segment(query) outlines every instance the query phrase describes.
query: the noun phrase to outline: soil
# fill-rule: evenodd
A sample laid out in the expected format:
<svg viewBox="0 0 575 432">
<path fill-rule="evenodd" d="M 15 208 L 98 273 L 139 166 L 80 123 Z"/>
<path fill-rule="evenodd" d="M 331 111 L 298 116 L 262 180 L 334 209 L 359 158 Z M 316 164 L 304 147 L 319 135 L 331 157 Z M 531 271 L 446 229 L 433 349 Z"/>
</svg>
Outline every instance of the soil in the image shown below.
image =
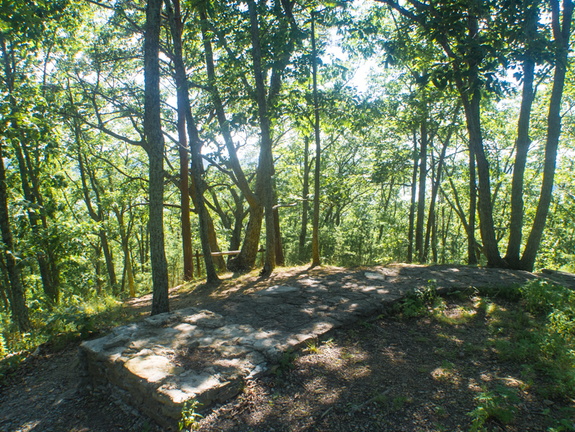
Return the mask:
<svg viewBox="0 0 575 432">
<path fill-rule="evenodd" d="M 447 325 L 428 318 L 401 320 L 393 316 L 378 317 L 332 333 L 327 340 L 319 341 L 298 353 L 287 353 L 271 374 L 247 383 L 243 393 L 235 399 L 206 413 L 197 426 L 202 431 L 461 431 L 470 431 L 473 418 L 472 413 L 479 403 L 475 399 L 481 392 L 501 385 L 515 389 L 519 399 L 506 409 L 513 414 L 507 425 L 493 419 L 486 422 L 489 430 L 514 431 L 546 431 L 563 409 L 575 407 L 575 402 L 540 397 L 536 391 L 539 376 L 527 383 L 521 381 L 519 367 L 500 361 L 483 343 L 489 336 L 484 317 L 478 310 L 471 321 L 458 325 Z M 13 374 L 0 385 L 0 431 L 73 432 L 145 431 L 154 432 L 161 430 L 153 421 L 115 400 L 112 395 L 97 393 L 86 394 L 79 386 L 80 378 L 76 360 L 77 344 L 72 344 L 57 353 L 46 348 L 32 356 Z M 171 290 L 172 309 L 194 305 L 204 305 L 257 289 L 260 285 L 289 284 L 289 279 L 303 269 L 282 270 L 267 281 L 248 275 L 216 287 L 183 288 Z M 125 303 L 135 316 L 149 311 L 149 295 Z M 450 302 L 445 313 L 454 317 L 461 313 L 461 304 L 473 310 L 473 300 L 464 299 Z M 346 270 L 327 267 L 315 270 L 315 275 L 341 273 Z M 558 275 L 572 282 L 571 275 Z"/>
</svg>

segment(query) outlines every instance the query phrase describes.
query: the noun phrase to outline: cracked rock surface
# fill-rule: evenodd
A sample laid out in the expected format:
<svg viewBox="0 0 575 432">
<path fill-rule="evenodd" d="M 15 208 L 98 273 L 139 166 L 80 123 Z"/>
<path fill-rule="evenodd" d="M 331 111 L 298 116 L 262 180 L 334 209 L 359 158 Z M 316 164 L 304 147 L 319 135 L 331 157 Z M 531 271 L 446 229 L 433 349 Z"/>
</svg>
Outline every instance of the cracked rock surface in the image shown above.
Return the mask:
<svg viewBox="0 0 575 432">
<path fill-rule="evenodd" d="M 280 360 L 283 353 L 338 328 L 377 314 L 410 291 L 434 283 L 440 291 L 472 286 L 481 287 L 518 284 L 534 277 L 531 273 L 496 269 L 477 269 L 460 266 L 428 266 L 402 265 L 353 270 L 334 270 L 319 277 L 302 272 L 289 279 L 289 283 L 260 285 L 250 291 L 232 294 L 223 299 L 147 318 L 140 322 L 116 328 L 105 337 L 84 342 L 81 346 L 80 355 L 83 374 L 88 386 L 107 389 L 125 396 L 124 400 L 167 428 L 176 428 L 184 402 L 195 398 L 205 408 L 216 402 L 223 402 L 240 392 L 247 380 L 263 373 Z"/>
</svg>

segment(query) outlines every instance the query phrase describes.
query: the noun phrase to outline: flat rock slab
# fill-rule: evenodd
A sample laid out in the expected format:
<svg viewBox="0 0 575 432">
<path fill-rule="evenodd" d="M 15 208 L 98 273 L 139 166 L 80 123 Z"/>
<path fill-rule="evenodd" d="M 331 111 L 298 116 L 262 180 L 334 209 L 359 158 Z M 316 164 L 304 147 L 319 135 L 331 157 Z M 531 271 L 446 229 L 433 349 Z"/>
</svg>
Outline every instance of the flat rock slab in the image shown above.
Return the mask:
<svg viewBox="0 0 575 432">
<path fill-rule="evenodd" d="M 313 278 L 305 274 L 291 280 L 289 285 L 274 285 L 250 294 L 232 297 L 209 305 L 209 309 L 191 307 L 149 317 L 140 322 L 116 328 L 107 336 L 84 342 L 79 349 L 88 385 L 107 388 L 169 429 L 176 429 L 184 403 L 195 399 L 205 408 L 217 402 L 224 402 L 240 392 L 246 380 L 262 374 L 279 361 L 286 351 L 296 349 L 311 340 L 322 336 L 334 329 L 380 313 L 386 305 L 399 299 L 410 291 L 432 283 L 441 291 L 472 286 L 479 288 L 523 283 L 535 276 L 530 273 L 495 269 L 481 269 L 459 266 L 425 266 L 401 265 L 338 273 L 332 277 Z"/>
</svg>

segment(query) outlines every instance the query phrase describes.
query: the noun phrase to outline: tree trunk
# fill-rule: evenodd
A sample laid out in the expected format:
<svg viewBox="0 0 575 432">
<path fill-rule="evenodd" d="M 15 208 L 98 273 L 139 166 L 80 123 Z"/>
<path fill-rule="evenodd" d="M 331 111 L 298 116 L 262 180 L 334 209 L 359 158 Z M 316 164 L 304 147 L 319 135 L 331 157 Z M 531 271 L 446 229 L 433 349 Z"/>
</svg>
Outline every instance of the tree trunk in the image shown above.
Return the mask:
<svg viewBox="0 0 575 432">
<path fill-rule="evenodd" d="M 209 248 L 211 252 L 220 252 L 214 225 L 213 220 L 209 212 L 207 210 L 204 215 L 206 220 L 207 238 Z M 198 214 L 199 205 L 198 200 L 198 196 L 195 179 L 192 176 L 192 181 L 190 184 L 190 196 L 194 205 L 196 214 Z M 222 256 L 212 257 L 211 259 L 213 263 L 212 265 L 222 270 L 225 270 L 226 266 Z M 197 130 L 194 126 L 193 132 L 188 131 L 188 135 L 197 134 Z M 203 180 L 201 177 L 201 181 L 203 184 Z M 204 206 L 205 204 L 205 198 L 204 200 Z"/>
<path fill-rule="evenodd" d="M 504 267 L 504 263 L 499 253 L 495 233 L 491 195 L 490 176 L 489 165 L 483 144 L 480 119 L 480 94 L 479 90 L 475 91 L 470 101 L 465 96 L 466 89 L 460 89 L 465 99 L 464 104 L 469 140 L 470 150 L 475 158 L 478 178 L 478 204 L 480 229 L 483 246 L 483 251 L 487 259 L 487 265 L 491 267 Z"/>
<path fill-rule="evenodd" d="M 27 212 L 29 223 L 34 237 L 41 249 L 35 254 L 39 269 L 44 292 L 50 304 L 58 304 L 60 291 L 58 267 L 52 250 L 46 237 L 47 224 L 41 195 L 38 186 L 39 182 L 34 169 L 31 165 L 26 146 L 21 140 L 26 139 L 26 132 L 21 129 L 18 121 L 20 117 L 14 92 L 16 83 L 16 64 L 10 61 L 12 57 L 3 37 L 0 44 L 2 52 L 4 79 L 10 104 L 10 126 L 14 131 L 19 131 L 18 135 L 19 139 L 12 139 L 13 148 L 17 161 L 24 198 L 32 205 L 36 204 L 38 208 L 29 208 Z"/>
<path fill-rule="evenodd" d="M 411 186 L 411 195 L 409 212 L 408 233 L 408 237 L 407 262 L 409 263 L 413 262 L 414 233 L 415 221 L 415 217 L 417 186 L 418 158 L 416 130 L 413 130 L 413 164 Z"/>
<path fill-rule="evenodd" d="M 168 282 L 168 274 L 164 243 L 163 206 L 164 176 L 163 172 L 164 142 L 161 125 L 160 76 L 159 61 L 160 35 L 162 0 L 148 0 L 146 11 L 146 27 L 144 45 L 145 114 L 144 119 L 144 131 L 146 138 L 149 163 L 149 222 L 153 293 L 152 302 L 152 315 L 169 311 Z"/>
<path fill-rule="evenodd" d="M 122 285 L 122 291 L 123 291 L 127 280 L 129 297 L 135 297 L 135 287 L 131 257 L 129 244 L 130 228 L 126 229 L 124 221 L 124 210 L 116 208 L 115 212 L 117 217 L 121 241 L 122 249 L 124 256 L 124 267 Z"/>
<path fill-rule="evenodd" d="M 311 13 L 311 32 L 312 54 L 312 71 L 313 93 L 314 117 L 314 130 L 315 146 L 316 150 L 315 155 L 314 184 L 313 218 L 312 223 L 312 267 L 321 265 L 319 238 L 319 222 L 320 196 L 321 192 L 320 187 L 320 166 L 321 151 L 320 128 L 319 104 L 317 82 L 318 69 L 317 66 L 317 55 L 315 29 L 315 12 Z"/>
<path fill-rule="evenodd" d="M 256 261 L 263 218 L 263 207 L 257 208 L 250 208 L 248 224 L 246 230 L 244 240 L 239 255 L 228 262 L 228 267 L 230 271 L 241 273 L 251 270 L 254 266 Z"/>
<path fill-rule="evenodd" d="M 523 83 L 522 98 L 517 130 L 516 153 L 513 171 L 511 194 L 511 210 L 507 251 L 504 259 L 511 268 L 519 268 L 522 237 L 524 206 L 523 196 L 524 190 L 524 176 L 528 152 L 531 141 L 529 135 L 532 105 L 534 98 L 534 90 L 533 86 L 534 78 L 535 62 L 528 47 L 523 64 Z M 537 18 L 536 7 L 527 12 L 526 27 L 526 36 L 528 43 L 535 37 L 537 30 Z"/>
<path fill-rule="evenodd" d="M 243 223 L 244 218 L 247 213 L 244 210 L 243 201 L 243 197 L 236 193 L 234 189 L 231 189 L 231 194 L 233 198 L 235 204 L 234 215 L 234 223 L 231 236 L 229 246 L 230 250 L 238 250 L 241 245 L 241 238 Z"/>
<path fill-rule="evenodd" d="M 279 209 L 276 207 L 274 207 L 274 219 L 275 243 L 275 249 L 276 265 L 281 266 L 285 266 L 285 259 L 283 251 L 283 246 L 281 236 L 279 217 Z"/>
<path fill-rule="evenodd" d="M 180 184 L 179 182 L 181 211 L 180 217 L 181 221 L 181 227 L 183 262 L 183 279 L 186 281 L 192 280 L 194 275 L 193 254 L 191 228 L 190 211 L 189 177 L 188 164 L 189 164 L 185 114 L 182 109 L 178 108 L 178 115 L 177 123 L 179 142 Z"/>
<path fill-rule="evenodd" d="M 10 282 L 8 277 L 8 273 L 3 255 L 0 255 L 0 268 L 1 266 L 0 275 L 0 294 L 2 305 L 2 309 L 6 311 L 10 310 L 10 303 L 8 298 L 10 294 Z"/>
<path fill-rule="evenodd" d="M 473 48 L 465 59 L 458 58 L 451 49 L 446 35 L 439 35 L 439 41 L 447 54 L 454 59 L 453 66 L 455 70 L 454 77 L 457 89 L 460 95 L 464 109 L 469 140 L 469 148 L 475 159 L 478 179 L 478 203 L 480 230 L 483 244 L 483 252 L 487 259 L 487 265 L 491 267 L 504 267 L 505 263 L 500 255 L 496 238 L 491 197 L 491 185 L 489 164 L 485 152 L 481 127 L 481 87 L 478 62 L 483 56 L 480 46 Z M 469 40 L 476 40 L 479 36 L 479 19 L 474 9 L 480 3 L 472 4 L 466 21 Z M 460 70 L 462 66 L 466 67 L 465 71 Z"/>
<path fill-rule="evenodd" d="M 283 245 L 281 233 L 279 213 L 279 208 L 280 208 L 276 192 L 277 189 L 275 179 L 276 178 L 272 177 L 273 185 L 273 199 L 274 207 L 273 205 L 274 226 L 275 240 L 274 244 L 275 250 L 275 261 L 276 265 L 281 266 L 285 266 L 285 258 L 283 250 Z"/>
<path fill-rule="evenodd" d="M 170 25 L 174 47 L 174 57 L 175 75 L 177 92 L 178 110 L 183 110 L 185 114 L 185 119 L 187 123 L 187 129 L 189 137 L 192 160 L 191 168 L 196 190 L 196 200 L 199 219 L 200 231 L 200 237 L 206 270 L 207 283 L 215 282 L 219 280 L 211 254 L 207 216 L 207 211 L 204 199 L 203 168 L 203 162 L 201 154 L 201 143 L 195 121 L 192 115 L 189 98 L 187 79 L 183 57 L 181 34 L 181 21 L 179 0 L 169 0 L 174 7 L 173 9 L 169 4 L 168 10 Z"/>
<path fill-rule="evenodd" d="M 117 281 L 113 257 L 108 240 L 107 232 L 103 229 L 98 230 L 98 235 L 100 239 L 102 250 L 103 250 L 106 267 L 109 286 L 110 286 L 115 294 L 117 287 Z"/>
<path fill-rule="evenodd" d="M 273 208 L 273 163 L 271 130 L 262 64 L 262 57 L 257 8 L 254 0 L 247 0 L 250 19 L 250 30 L 252 46 L 252 63 L 256 89 L 256 97 L 261 136 L 260 145 L 260 151 L 256 181 L 256 191 L 264 208 L 266 239 L 266 245 L 264 265 L 262 271 L 262 275 L 270 275 L 275 266 L 275 226 Z"/>
<path fill-rule="evenodd" d="M 104 211 L 101 206 L 101 202 L 98 182 L 94 174 L 89 168 L 84 160 L 85 157 L 82 153 L 80 131 L 79 125 L 75 123 L 74 130 L 77 148 L 78 162 L 78 168 L 82 185 L 82 192 L 84 200 L 89 216 L 94 222 L 101 223 L 104 219 Z M 117 281 L 112 253 L 109 245 L 107 232 L 102 227 L 98 231 L 98 235 L 104 255 L 109 285 L 114 292 L 117 287 Z M 96 197 L 96 210 L 93 205 L 88 184 L 88 178 L 89 178 L 92 189 Z"/>
<path fill-rule="evenodd" d="M 200 22 L 203 42 L 208 80 L 208 84 L 212 101 L 214 106 L 219 125 L 229 157 L 229 162 L 235 177 L 235 182 L 246 198 L 250 207 L 257 207 L 261 205 L 254 193 L 252 192 L 244 172 L 241 167 L 235 146 L 232 137 L 229 124 L 225 114 L 224 104 L 217 86 L 214 60 L 211 39 L 209 35 L 207 17 L 204 2 L 199 5 Z"/>
<path fill-rule="evenodd" d="M 228 121 L 225 114 L 224 105 L 219 92 L 216 82 L 215 68 L 212 47 L 208 29 L 207 16 L 203 3 L 199 8 L 202 37 L 204 49 L 210 94 L 215 107 L 216 115 L 225 144 L 228 151 L 230 165 L 234 174 L 234 181 L 245 197 L 250 207 L 250 214 L 258 214 L 261 209 L 260 199 L 252 191 L 238 159 L 237 152 L 231 134 Z M 242 272 L 249 271 L 256 261 L 260 231 L 257 234 L 257 241 L 255 247 L 253 245 L 256 235 L 252 230 L 249 234 L 246 230 L 246 237 L 245 242 L 250 243 L 241 248 L 240 254 L 236 258 L 231 258 L 228 262 L 228 267 L 231 271 L 238 272 Z M 258 226 L 261 231 L 261 221 L 258 223 L 256 219 L 253 224 L 249 223 L 253 230 Z M 235 233 L 242 231 L 235 229 Z"/>
<path fill-rule="evenodd" d="M 424 225 L 425 215 L 426 193 L 427 167 L 427 151 L 428 143 L 427 120 L 427 116 L 422 122 L 420 126 L 420 141 L 419 164 L 419 177 L 418 188 L 417 211 L 417 215 L 415 233 L 415 250 L 417 254 L 417 258 L 418 262 L 424 262 Z"/>
<path fill-rule="evenodd" d="M 476 169 L 475 158 L 472 151 L 469 151 L 469 211 L 467 229 L 467 245 L 468 265 L 478 265 L 477 246 L 477 242 L 475 236 L 476 221 L 477 199 Z"/>
<path fill-rule="evenodd" d="M 306 261 L 306 250 L 307 228 L 309 208 L 309 177 L 310 173 L 309 154 L 309 140 L 308 136 L 304 136 L 304 157 L 303 168 L 304 170 L 303 175 L 302 204 L 301 227 L 300 231 L 298 249 L 298 255 L 299 261 L 303 262 Z"/>
<path fill-rule="evenodd" d="M 441 181 L 443 166 L 447 149 L 451 140 L 452 130 L 451 128 L 447 131 L 447 136 L 443 144 L 437 163 L 437 167 L 435 171 L 435 178 L 433 182 L 432 187 L 429 209 L 428 221 L 426 231 L 424 253 L 424 260 L 427 260 L 430 241 L 432 245 L 433 258 L 433 262 L 437 262 L 437 246 L 436 235 L 437 231 L 436 216 L 436 206 L 437 198 Z"/>
<path fill-rule="evenodd" d="M 573 11 L 573 2 L 569 0 L 564 0 L 562 9 L 564 14 L 560 25 L 560 9 L 558 0 L 551 0 L 552 16 L 556 54 L 555 71 L 547 121 L 547 137 L 545 149 L 545 156 L 543 178 L 539 200 L 533 224 L 520 264 L 521 269 L 533 271 L 537 254 L 543 234 L 551 200 L 554 180 L 558 147 L 561 130 L 561 104 L 564 87 L 568 61 L 569 41 Z"/>
<path fill-rule="evenodd" d="M 12 233 L 10 223 L 10 217 L 8 207 L 6 176 L 3 157 L 0 157 L 0 228 L 4 248 L 3 251 L 10 284 L 9 298 L 11 309 L 11 316 L 12 320 L 17 326 L 20 332 L 26 332 L 31 328 L 23 283 L 22 282 L 14 248 Z M 2 155 L 2 150 L 0 146 L 0 156 Z"/>
<path fill-rule="evenodd" d="M 47 222 L 45 218 L 40 215 L 44 212 L 43 204 L 39 196 L 39 191 L 34 192 L 31 177 L 35 175 L 26 162 L 24 154 L 26 150 L 24 144 L 13 141 L 13 146 L 18 164 L 21 182 L 24 198 L 33 205 L 37 205 L 38 208 L 30 208 L 27 212 L 28 218 L 32 232 L 41 249 L 35 254 L 40 272 L 43 290 L 50 304 L 56 305 L 59 301 L 59 292 L 57 268 L 56 264 L 51 262 L 50 257 L 53 254 L 49 252 L 49 246 L 45 238 L 45 234 L 47 227 Z M 11 127 L 18 128 L 18 126 L 14 120 Z"/>
<path fill-rule="evenodd" d="M 193 255 L 191 230 L 190 211 L 189 181 L 188 168 L 188 153 L 185 129 L 185 114 L 178 110 L 178 132 L 180 139 L 179 153 L 180 159 L 180 194 L 181 212 L 180 216 L 181 220 L 182 251 L 183 255 L 183 279 L 186 281 L 192 280 L 194 274 Z"/>
</svg>

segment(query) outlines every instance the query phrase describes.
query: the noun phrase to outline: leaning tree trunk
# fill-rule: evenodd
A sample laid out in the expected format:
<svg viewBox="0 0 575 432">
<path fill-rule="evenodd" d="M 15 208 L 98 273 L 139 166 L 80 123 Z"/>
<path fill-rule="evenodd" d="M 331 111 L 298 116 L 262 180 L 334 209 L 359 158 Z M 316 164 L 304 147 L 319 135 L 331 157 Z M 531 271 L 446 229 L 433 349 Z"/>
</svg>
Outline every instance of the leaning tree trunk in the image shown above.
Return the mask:
<svg viewBox="0 0 575 432">
<path fill-rule="evenodd" d="M 248 222 L 243 242 L 238 256 L 229 260 L 228 265 L 229 270 L 234 272 L 243 273 L 251 270 L 254 266 L 256 261 L 259 244 L 261 230 L 261 226 L 263 221 L 263 207 L 257 208 L 250 208 Z"/>
<path fill-rule="evenodd" d="M 41 246 L 40 250 L 36 254 L 36 258 L 40 272 L 43 290 L 50 304 L 54 305 L 58 303 L 60 291 L 58 282 L 59 278 L 56 264 L 50 260 L 54 258 L 41 228 L 45 233 L 47 229 L 47 222 L 46 218 L 41 216 L 44 211 L 44 207 L 38 191 L 34 191 L 33 182 L 34 171 L 26 162 L 24 154 L 27 151 L 24 144 L 13 142 L 14 151 L 18 164 L 22 188 L 24 194 L 24 198 L 30 202 L 38 205 L 39 209 L 29 209 L 27 212 L 28 218 L 32 232 Z M 11 125 L 16 129 L 18 126 L 14 120 Z"/>
<path fill-rule="evenodd" d="M 183 55 L 181 33 L 181 22 L 179 0 L 170 0 L 174 8 L 169 5 L 168 12 L 170 19 L 170 25 L 174 47 L 174 57 L 175 73 L 177 93 L 178 109 L 184 111 L 190 143 L 192 162 L 191 168 L 196 192 L 196 200 L 200 229 L 200 237 L 206 270 L 207 282 L 214 282 L 219 280 L 213 261 L 209 240 L 209 230 L 207 218 L 207 211 L 204 198 L 203 169 L 201 151 L 201 143 L 195 122 L 191 112 L 188 90 L 187 78 L 183 59 Z"/>
<path fill-rule="evenodd" d="M 194 272 L 193 255 L 190 213 L 189 171 L 188 167 L 189 161 L 189 152 L 186 129 L 186 114 L 178 98 L 177 121 L 177 125 L 179 145 L 178 147 L 179 151 L 180 176 L 179 183 L 181 211 L 180 215 L 181 223 L 182 248 L 183 260 L 183 278 L 187 281 L 193 279 Z M 181 37 L 181 22 L 175 16 L 173 25 L 177 27 L 171 31 L 178 32 L 173 37 Z"/>
<path fill-rule="evenodd" d="M 243 244 L 239 255 L 229 260 L 227 266 L 229 270 L 236 272 L 247 272 L 255 265 L 259 243 L 262 219 L 262 203 L 256 193 L 252 192 L 247 179 L 241 167 L 235 146 L 232 137 L 229 124 L 225 114 L 224 105 L 216 83 L 215 65 L 211 40 L 208 28 L 208 19 L 204 4 L 199 4 L 200 23 L 204 48 L 206 68 L 210 93 L 221 133 L 228 152 L 230 165 L 234 174 L 234 181 L 245 197 L 250 208 L 250 219 Z"/>
<path fill-rule="evenodd" d="M 529 135 L 531 114 L 534 97 L 534 80 L 535 62 L 528 46 L 526 57 L 523 62 L 523 83 L 522 98 L 517 128 L 516 151 L 513 173 L 511 192 L 511 210 L 507 251 L 504 259 L 511 268 L 518 268 L 520 260 L 520 251 L 522 239 L 524 208 L 523 196 L 524 192 L 524 177 L 529 147 L 531 142 Z M 525 33 L 529 43 L 536 36 L 538 15 L 535 8 L 528 13 Z"/>
<path fill-rule="evenodd" d="M 558 0 L 552 0 L 552 18 L 556 51 L 557 55 L 552 91 L 547 121 L 547 135 L 543 176 L 539 202 L 533 224 L 520 264 L 521 269 L 533 271 L 536 257 L 542 237 L 551 201 L 559 140 L 561 129 L 561 103 L 564 87 L 568 61 L 570 31 L 573 14 L 573 2 L 569 0 L 563 0 L 563 19 L 560 25 L 560 10 Z"/>
<path fill-rule="evenodd" d="M 465 100 L 464 105 L 469 136 L 469 142 L 470 150 L 476 162 L 476 166 L 478 178 L 478 203 L 480 230 L 483 246 L 483 251 L 487 259 L 488 266 L 493 267 L 504 267 L 504 263 L 499 253 L 496 239 L 491 198 L 490 173 L 488 161 L 484 150 L 480 121 L 480 99 L 479 90 L 477 90 L 470 100 Z M 462 92 L 467 91 L 462 88 Z"/>
<path fill-rule="evenodd" d="M 485 151 L 481 127 L 481 89 L 478 60 L 482 58 L 481 47 L 477 47 L 475 51 L 463 58 L 459 58 L 451 49 L 446 35 L 440 35 L 438 40 L 447 54 L 454 59 L 453 63 L 455 84 L 463 104 L 469 140 L 469 149 L 475 159 L 478 179 L 478 207 L 480 230 L 483 246 L 483 252 L 487 259 L 488 267 L 504 267 L 505 263 L 499 253 L 495 230 L 491 197 L 491 184 L 489 163 Z M 480 29 L 478 17 L 471 12 L 467 20 L 468 35 L 470 39 L 476 39 L 479 35 Z"/>
<path fill-rule="evenodd" d="M 81 140 L 79 132 L 79 125 L 75 124 L 74 128 L 75 130 L 77 144 L 78 166 L 82 188 L 82 192 L 85 204 L 89 215 L 92 220 L 100 225 L 104 220 L 104 211 L 101 206 L 102 201 L 100 198 L 100 187 L 97 182 L 95 175 L 89 168 L 88 164 L 84 160 L 85 156 L 82 154 L 81 145 Z M 113 257 L 109 244 L 107 231 L 99 227 L 98 234 L 104 255 L 109 285 L 113 292 L 117 286 L 117 281 Z M 91 192 L 95 194 L 96 209 L 92 203 Z M 90 191 L 88 183 L 89 178 L 92 191 Z"/>
<path fill-rule="evenodd" d="M 235 207 L 233 212 L 234 220 L 233 226 L 232 233 L 230 237 L 229 249 L 233 251 L 238 250 L 241 244 L 241 237 L 242 231 L 243 221 L 247 213 L 244 211 L 243 198 L 240 194 L 236 193 L 235 189 L 231 189 L 231 194 L 235 203 Z"/>
<path fill-rule="evenodd" d="M 121 241 L 122 249 L 124 256 L 124 267 L 122 285 L 122 292 L 124 289 L 127 281 L 129 296 L 131 297 L 135 297 L 135 284 L 129 244 L 130 228 L 131 224 L 126 228 L 124 220 L 124 209 L 115 208 L 115 211 L 117 219 Z"/>
</svg>

